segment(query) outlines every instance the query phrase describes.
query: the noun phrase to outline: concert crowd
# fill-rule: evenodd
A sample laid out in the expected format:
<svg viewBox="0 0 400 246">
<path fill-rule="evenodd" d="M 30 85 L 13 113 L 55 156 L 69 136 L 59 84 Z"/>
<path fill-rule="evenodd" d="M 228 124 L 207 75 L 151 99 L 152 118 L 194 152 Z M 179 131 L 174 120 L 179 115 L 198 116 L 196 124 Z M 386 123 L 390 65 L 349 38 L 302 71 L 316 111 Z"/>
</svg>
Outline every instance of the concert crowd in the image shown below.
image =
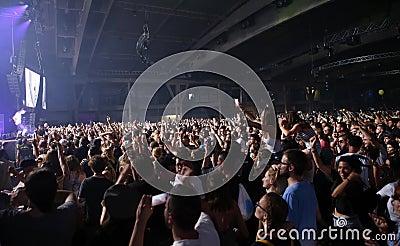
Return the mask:
<svg viewBox="0 0 400 246">
<path fill-rule="evenodd" d="M 274 122 L 266 122 L 265 111 L 257 115 L 240 105 L 246 118 L 195 119 L 155 122 L 113 122 L 109 116 L 105 122 L 81 123 L 59 126 L 39 125 L 32 135 L 19 136 L 14 151 L 10 151 L 13 142 L 2 142 L 0 152 L 0 245 L 209 245 L 400 245 L 400 111 L 367 111 L 351 112 L 344 109 L 333 112 L 292 112 L 277 114 Z M 343 232 L 350 230 L 361 232 L 369 231 L 368 237 L 333 237 L 322 231 L 332 229 Z M 302 237 L 303 231 L 315 230 L 317 237 Z M 168 191 L 160 190 L 154 183 L 162 184 Z M 255 173 L 261 173 L 253 179 L 248 178 Z M 184 196 L 178 194 L 199 194 L 194 196 Z M 294 229 L 300 236 L 292 237 Z"/>
</svg>

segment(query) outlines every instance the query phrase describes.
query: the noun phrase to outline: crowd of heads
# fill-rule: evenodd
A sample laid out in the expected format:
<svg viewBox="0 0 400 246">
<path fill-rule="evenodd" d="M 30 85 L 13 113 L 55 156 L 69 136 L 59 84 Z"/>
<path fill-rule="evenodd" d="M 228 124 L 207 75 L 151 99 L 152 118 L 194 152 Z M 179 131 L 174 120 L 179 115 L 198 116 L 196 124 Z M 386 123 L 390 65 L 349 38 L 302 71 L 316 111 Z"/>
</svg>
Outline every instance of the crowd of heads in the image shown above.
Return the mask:
<svg viewBox="0 0 400 246">
<path fill-rule="evenodd" d="M 154 229 L 146 232 L 145 244 L 152 245 L 152 233 L 160 232 L 167 245 L 173 242 L 173 237 L 166 228 L 172 228 L 174 234 L 180 229 L 195 228 L 202 211 L 207 213 L 213 222 L 222 244 L 227 237 L 226 230 L 239 231 L 234 238 L 237 245 L 248 245 L 256 239 L 257 232 L 263 223 L 269 228 L 284 228 L 291 221 L 297 229 L 297 222 L 288 220 L 293 214 L 291 205 L 287 198 L 288 188 L 298 182 L 308 182 L 315 192 L 322 218 L 318 220 L 318 225 L 333 224 L 332 216 L 357 216 L 367 226 L 372 228 L 378 217 L 368 217 L 368 212 L 376 212 L 376 203 L 373 210 L 365 211 L 350 197 L 342 195 L 348 181 L 353 191 L 359 189 L 361 196 L 366 196 L 365 191 L 372 189 L 375 193 L 400 180 L 400 115 L 399 111 L 371 112 L 351 112 L 344 109 L 333 112 L 293 112 L 278 114 L 274 124 L 266 122 L 255 114 L 247 120 L 236 117 L 221 119 L 190 119 L 156 122 L 112 122 L 108 117 L 106 123 L 79 124 L 62 126 L 38 126 L 32 138 L 19 139 L 15 156 L 10 156 L 5 143 L 0 150 L 1 199 L 2 209 L 29 208 L 29 203 L 16 202 L 19 191 L 24 190 L 29 200 L 44 214 L 53 213 L 57 190 L 66 190 L 76 195 L 84 213 L 75 229 L 77 240 L 86 245 L 103 240 L 107 242 L 117 235 L 110 227 L 121 228 L 118 236 L 128 243 L 132 233 L 139 211 L 145 201 L 141 200 L 142 195 L 156 195 L 164 192 L 151 186 L 153 180 L 163 181 L 171 190 L 161 215 L 154 210 L 153 219 L 147 226 Z M 239 185 L 243 185 L 252 203 L 256 205 L 253 216 L 245 222 L 242 215 L 239 219 L 229 219 L 229 227 L 220 221 L 222 216 L 236 217 L 236 211 L 240 212 Z M 186 197 L 174 194 L 174 190 L 194 190 L 203 196 Z M 217 179 L 223 180 L 223 186 L 203 195 L 206 186 L 213 186 Z M 248 177 L 252 170 L 260 167 L 264 170 L 256 180 L 249 181 Z M 199 182 L 184 178 L 204 175 L 213 172 L 212 178 Z M 243 161 L 229 158 L 231 153 L 243 154 Z M 280 126 L 268 132 L 262 124 L 272 125 Z M 400 222 L 381 214 L 388 224 Z M 165 221 L 168 226 L 162 229 L 155 219 Z M 395 192 L 388 197 L 394 201 L 400 200 Z M 352 204 L 349 208 L 345 202 Z"/>
</svg>

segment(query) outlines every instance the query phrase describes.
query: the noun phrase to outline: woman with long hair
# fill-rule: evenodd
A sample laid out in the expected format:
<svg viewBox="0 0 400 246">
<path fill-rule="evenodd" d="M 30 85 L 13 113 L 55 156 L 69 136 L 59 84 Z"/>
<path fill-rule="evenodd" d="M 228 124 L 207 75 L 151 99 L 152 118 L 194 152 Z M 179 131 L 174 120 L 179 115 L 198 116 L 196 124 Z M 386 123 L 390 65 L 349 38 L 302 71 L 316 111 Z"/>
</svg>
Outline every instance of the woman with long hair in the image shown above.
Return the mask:
<svg viewBox="0 0 400 246">
<path fill-rule="evenodd" d="M 288 234 L 289 230 L 293 228 L 294 225 L 286 221 L 288 213 L 288 206 L 285 200 L 279 195 L 273 192 L 270 193 L 266 194 L 256 203 L 255 207 L 255 211 L 254 215 L 259 221 L 259 230 L 257 231 L 257 235 L 256 242 L 252 244 L 252 246 L 279 245 L 285 246 L 286 245 L 300 245 L 298 241 L 288 240 L 281 240 L 282 235 L 288 238 Z M 282 229 L 285 231 L 284 235 L 281 233 Z M 279 236 L 277 235 L 279 230 Z"/>
<path fill-rule="evenodd" d="M 64 189 L 72 191 L 76 194 L 79 192 L 79 189 L 82 182 L 86 177 L 86 176 L 81 167 L 78 158 L 72 155 L 68 156 L 67 156 L 65 161 L 68 167 L 70 173 L 66 173 L 66 174 L 64 178 Z"/>
<path fill-rule="evenodd" d="M 283 134 L 287 137 L 295 139 L 296 142 L 300 144 L 304 144 L 307 151 L 303 151 L 307 154 L 310 154 L 312 147 L 310 138 L 317 137 L 315 132 L 310 125 L 310 124 L 303 119 L 295 112 L 289 112 L 286 117 L 279 121 L 279 126 Z M 311 183 L 313 182 L 315 170 L 315 166 L 312 162 L 311 158 L 309 158 L 306 168 L 303 174 L 303 178 Z M 317 141 L 314 147 L 319 155 L 321 151 L 321 146 L 320 141 Z"/>
<path fill-rule="evenodd" d="M 297 142 L 303 142 L 308 150 L 311 150 L 310 138 L 311 138 L 317 135 L 308 122 L 303 119 L 295 112 L 292 111 L 287 114 L 286 118 L 281 119 L 279 122 L 279 126 L 283 134 L 288 137 L 293 137 L 296 141 Z M 321 146 L 320 143 L 316 143 L 316 147 L 317 150 L 319 154 L 321 150 Z"/>
<path fill-rule="evenodd" d="M 209 194 L 208 196 L 209 214 L 214 223 L 220 237 L 221 246 L 230 245 L 230 246 L 239 245 L 237 241 L 248 239 L 249 233 L 245 223 L 243 219 L 238 205 L 236 201 L 232 198 L 230 190 L 229 185 L 225 185 L 220 188 Z"/>
</svg>

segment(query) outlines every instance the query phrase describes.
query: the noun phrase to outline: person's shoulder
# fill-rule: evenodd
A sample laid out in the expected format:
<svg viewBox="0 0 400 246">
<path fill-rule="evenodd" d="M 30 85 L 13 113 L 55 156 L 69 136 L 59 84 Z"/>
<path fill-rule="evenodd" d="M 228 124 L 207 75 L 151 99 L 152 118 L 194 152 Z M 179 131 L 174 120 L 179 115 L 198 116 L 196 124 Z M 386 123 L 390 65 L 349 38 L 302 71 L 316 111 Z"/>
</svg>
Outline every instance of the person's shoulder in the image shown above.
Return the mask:
<svg viewBox="0 0 400 246">
<path fill-rule="evenodd" d="M 18 209 L 14 209 L 11 208 L 7 209 L 0 210 L 0 221 L 12 218 L 21 217 L 19 216 L 24 216 L 26 215 L 26 211 Z"/>
<path fill-rule="evenodd" d="M 396 182 L 392 182 L 387 184 L 381 188 L 381 190 L 388 189 L 394 189 L 399 185 L 399 181 L 394 181 Z"/>
<path fill-rule="evenodd" d="M 251 243 L 251 246 L 274 246 L 274 244 L 273 243 L 269 241 L 264 239 L 265 240 L 259 240 L 255 241 L 252 245 Z"/>
<path fill-rule="evenodd" d="M 307 181 L 301 181 L 296 183 L 289 186 L 288 186 L 286 190 L 293 192 L 296 191 L 300 189 L 304 189 L 305 186 L 307 189 L 309 185 L 310 187 L 310 183 Z"/>
<path fill-rule="evenodd" d="M 308 181 L 304 180 L 300 182 L 298 182 L 298 183 L 300 187 L 302 187 L 313 188 L 313 184 Z"/>
<path fill-rule="evenodd" d="M 75 201 L 70 201 L 66 202 L 57 207 L 57 210 L 74 209 L 77 208 L 77 202 Z"/>
<path fill-rule="evenodd" d="M 302 195 L 307 194 L 314 194 L 315 192 L 313 185 L 310 182 L 306 181 L 302 181 L 300 182 L 296 182 L 298 183 L 294 184 L 287 188 L 288 192 L 288 193 L 292 193 L 296 195 L 300 195 L 301 197 L 305 197 Z M 286 194 L 286 191 L 285 192 Z"/>
<path fill-rule="evenodd" d="M 175 242 L 171 245 L 174 246 L 200 246 L 202 245 L 200 240 L 198 239 L 182 239 L 184 240 L 173 241 Z"/>
<path fill-rule="evenodd" d="M 199 228 L 203 227 L 204 225 L 208 225 L 209 223 L 213 223 L 211 219 L 206 213 L 202 212 L 201 212 L 200 216 L 195 226 L 196 231 Z"/>
<path fill-rule="evenodd" d="M 309 192 L 315 193 L 315 189 L 313 184 L 307 181 L 303 181 L 301 183 L 302 187 L 304 187 L 305 191 L 306 189 L 308 193 Z"/>
</svg>

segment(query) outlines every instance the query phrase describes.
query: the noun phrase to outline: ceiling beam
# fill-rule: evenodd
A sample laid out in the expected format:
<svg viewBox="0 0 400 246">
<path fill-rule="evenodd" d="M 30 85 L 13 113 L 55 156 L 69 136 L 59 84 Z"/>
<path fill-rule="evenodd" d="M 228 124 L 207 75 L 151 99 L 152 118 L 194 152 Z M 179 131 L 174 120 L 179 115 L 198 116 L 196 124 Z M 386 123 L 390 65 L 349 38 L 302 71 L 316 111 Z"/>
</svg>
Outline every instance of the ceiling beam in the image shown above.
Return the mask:
<svg viewBox="0 0 400 246">
<path fill-rule="evenodd" d="M 100 27 L 97 34 L 94 44 L 90 53 L 89 63 L 90 65 L 92 61 L 95 53 L 96 48 L 102 33 L 104 26 L 109 15 L 113 4 L 114 2 L 114 0 L 110 0 L 109 2 L 108 0 L 108 6 L 107 6 L 105 14 Z"/>
<path fill-rule="evenodd" d="M 297 0 L 292 3 L 286 7 L 281 8 L 277 8 L 274 6 L 270 6 L 266 8 L 262 9 L 253 15 L 254 22 L 255 24 L 245 29 L 239 27 L 226 30 L 227 40 L 225 43 L 219 44 L 216 42 L 211 43 L 205 47 L 208 49 L 216 50 L 221 52 L 225 52 L 242 43 L 257 35 L 270 29 L 282 23 L 308 11 L 315 8 L 332 1 L 333 0 Z"/>
<path fill-rule="evenodd" d="M 181 17 L 185 18 L 203 20 L 207 21 L 220 18 L 219 16 L 207 13 L 189 10 L 178 9 L 179 3 L 172 8 L 145 4 L 141 4 L 132 2 L 124 1 L 116 1 L 116 5 L 121 8 L 125 10 L 133 11 L 137 13 L 141 12 L 145 13 L 165 15 L 168 16 Z"/>
<path fill-rule="evenodd" d="M 53 5 L 54 17 L 53 22 L 54 20 L 54 34 L 55 52 L 55 56 L 57 59 L 58 55 L 58 19 L 57 21 L 58 17 L 57 4 L 57 0 L 53 0 Z"/>
<path fill-rule="evenodd" d="M 84 34 L 87 21 L 92 3 L 92 0 L 85 0 L 84 3 L 82 11 L 80 17 L 80 21 L 77 26 L 77 36 L 75 40 L 74 54 L 72 60 L 72 75 L 75 75 L 76 73 L 77 66 L 81 47 L 82 42 Z"/>
<path fill-rule="evenodd" d="M 275 1 L 272 0 L 251 0 L 244 4 L 236 10 L 226 18 L 219 24 L 204 36 L 196 43 L 190 49 L 198 49 L 203 47 L 211 41 L 230 28 L 244 20 L 261 9 Z"/>
<path fill-rule="evenodd" d="M 119 39 L 122 37 L 125 39 L 131 39 L 137 41 L 138 37 L 144 32 L 124 32 L 113 30 L 109 30 L 102 32 L 108 36 L 108 37 L 113 38 Z M 168 42 L 183 43 L 193 42 L 195 40 L 194 38 L 175 36 L 177 35 L 156 35 L 156 39 L 155 36 L 154 38 L 156 31 L 154 31 L 154 36 L 151 31 L 151 39 L 155 39 L 164 41 Z M 84 37 L 87 38 L 89 37 Z"/>
<path fill-rule="evenodd" d="M 172 15 L 172 13 L 168 13 L 166 17 L 159 23 L 157 28 L 153 33 L 154 37 L 150 37 L 152 38 L 156 38 L 159 32 L 170 19 Z M 174 5 L 173 10 L 172 12 L 176 12 L 178 10 L 179 6 L 181 6 L 185 0 L 179 0 L 179 2 L 178 3 Z"/>
</svg>

